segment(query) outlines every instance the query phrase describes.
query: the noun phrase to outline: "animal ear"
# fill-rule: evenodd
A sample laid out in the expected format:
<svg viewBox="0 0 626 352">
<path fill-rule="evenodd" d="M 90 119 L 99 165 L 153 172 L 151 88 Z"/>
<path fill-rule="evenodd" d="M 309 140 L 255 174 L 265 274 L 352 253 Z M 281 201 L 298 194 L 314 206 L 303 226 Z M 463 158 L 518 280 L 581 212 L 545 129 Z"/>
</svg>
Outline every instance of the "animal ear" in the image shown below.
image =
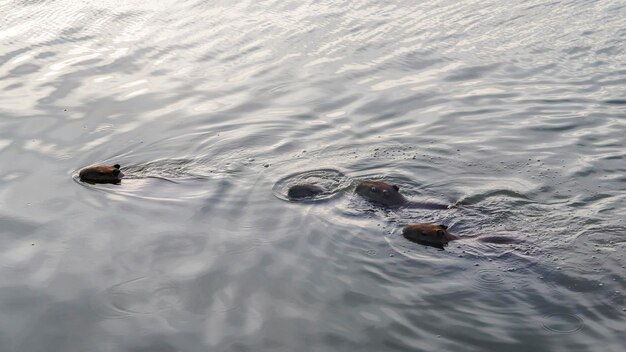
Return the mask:
<svg viewBox="0 0 626 352">
<path fill-rule="evenodd" d="M 117 169 L 120 169 L 120 165 L 119 164 L 115 164 L 113 167 Z"/>
<path fill-rule="evenodd" d="M 392 185 L 392 188 L 397 191 L 399 191 L 399 187 L 396 185 Z"/>
<path fill-rule="evenodd" d="M 444 232 L 441 230 L 437 230 L 437 236 L 439 239 L 443 239 L 444 237 Z"/>
<path fill-rule="evenodd" d="M 440 224 L 439 223 L 439 227 L 443 228 L 443 229 L 447 230 L 448 228 L 446 225 Z"/>
</svg>

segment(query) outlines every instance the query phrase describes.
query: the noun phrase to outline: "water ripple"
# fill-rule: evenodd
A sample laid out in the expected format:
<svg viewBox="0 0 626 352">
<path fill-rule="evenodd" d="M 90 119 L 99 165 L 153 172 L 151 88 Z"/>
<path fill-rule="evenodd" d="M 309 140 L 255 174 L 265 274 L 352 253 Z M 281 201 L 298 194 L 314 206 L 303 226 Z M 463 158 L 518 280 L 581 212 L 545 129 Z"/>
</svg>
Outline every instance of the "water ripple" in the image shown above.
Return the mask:
<svg viewBox="0 0 626 352">
<path fill-rule="evenodd" d="M 3 251 L 0 273 L 4 287 L 0 307 L 10 323 L 0 324 L 0 350 L 57 350 L 296 350 L 305 344 L 314 350 L 505 350 L 521 346 L 541 350 L 621 350 L 624 301 L 625 158 L 624 87 L 626 81 L 625 6 L 616 2 L 566 0 L 489 3 L 482 1 L 243 1 L 75 2 L 18 0 L 1 2 L 0 63 L 0 228 Z M 389 209 L 372 206 L 350 192 L 356 181 L 374 178 L 397 183 L 408 199 L 437 201 L 458 205 L 449 210 Z M 406 241 L 399 230 L 409 222 L 440 222 L 463 238 L 441 251 Z M 281 201 L 290 182 L 313 179 L 338 190 L 331 200 L 305 203 Z M 82 166 L 120 163 L 128 177 L 119 185 L 91 185 L 71 181 Z M 472 235 L 509 235 L 523 242 L 517 245 L 490 245 L 466 238 Z"/>
</svg>

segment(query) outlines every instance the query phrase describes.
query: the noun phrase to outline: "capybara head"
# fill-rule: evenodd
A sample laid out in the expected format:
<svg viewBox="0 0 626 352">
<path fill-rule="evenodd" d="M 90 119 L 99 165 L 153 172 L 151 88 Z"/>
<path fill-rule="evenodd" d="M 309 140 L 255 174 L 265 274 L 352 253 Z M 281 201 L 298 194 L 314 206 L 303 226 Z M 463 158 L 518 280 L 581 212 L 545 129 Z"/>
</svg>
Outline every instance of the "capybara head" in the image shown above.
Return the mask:
<svg viewBox="0 0 626 352">
<path fill-rule="evenodd" d="M 427 245 L 439 248 L 443 248 L 450 241 L 458 239 L 458 237 L 449 233 L 445 225 L 429 223 L 423 224 L 409 224 L 402 229 L 403 236 L 409 240 L 420 244 Z"/>
<path fill-rule="evenodd" d="M 120 183 L 122 178 L 124 175 L 120 170 L 120 164 L 116 164 L 112 166 L 98 166 L 90 167 L 83 169 L 79 172 L 79 176 L 82 181 L 92 183 L 111 183 L 115 184 Z"/>
<path fill-rule="evenodd" d="M 395 185 L 391 185 L 382 181 L 363 181 L 357 185 L 355 192 L 369 201 L 386 206 L 399 206 L 405 203 L 406 199 L 399 193 L 399 187 Z"/>
<path fill-rule="evenodd" d="M 320 186 L 313 184 L 301 184 L 292 186 L 288 190 L 288 197 L 292 199 L 307 198 L 316 196 L 325 192 L 325 189 Z"/>
</svg>

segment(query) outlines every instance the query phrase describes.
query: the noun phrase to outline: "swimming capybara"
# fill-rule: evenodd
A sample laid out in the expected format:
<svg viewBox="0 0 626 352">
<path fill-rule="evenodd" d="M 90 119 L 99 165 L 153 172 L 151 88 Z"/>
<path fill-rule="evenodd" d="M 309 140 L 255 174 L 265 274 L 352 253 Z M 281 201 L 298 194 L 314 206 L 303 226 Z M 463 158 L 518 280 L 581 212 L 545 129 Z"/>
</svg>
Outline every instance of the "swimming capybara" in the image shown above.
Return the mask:
<svg viewBox="0 0 626 352">
<path fill-rule="evenodd" d="M 363 181 L 358 184 L 355 190 L 355 193 L 372 202 L 389 207 L 396 207 L 404 205 L 407 201 L 399 192 L 399 187 L 395 185 L 391 185 L 382 181 Z"/>
<path fill-rule="evenodd" d="M 443 209 L 447 209 L 448 205 L 430 202 L 418 202 L 408 201 L 403 195 L 399 193 L 399 187 L 396 185 L 392 185 L 383 181 L 367 180 L 359 183 L 356 187 L 354 192 L 372 203 L 391 208 L 404 207 L 428 209 L 436 210 Z M 311 198 L 327 192 L 324 188 L 314 184 L 298 184 L 289 188 L 288 195 L 290 199 Z"/>
<path fill-rule="evenodd" d="M 79 177 L 81 181 L 91 183 L 104 183 L 119 184 L 121 180 L 124 175 L 120 170 L 120 164 L 116 164 L 112 166 L 95 166 L 82 169 L 79 173 Z"/>
<path fill-rule="evenodd" d="M 409 224 L 402 229 L 402 233 L 405 238 L 411 241 L 421 244 L 428 245 L 440 248 L 447 245 L 449 241 L 455 240 L 459 238 L 458 236 L 450 234 L 447 229 L 447 226 L 439 224 L 429 223 L 423 224 Z"/>
<path fill-rule="evenodd" d="M 325 189 L 320 186 L 313 184 L 301 184 L 295 185 L 290 187 L 287 194 L 290 199 L 294 199 L 309 198 L 319 195 L 325 192 Z"/>
<path fill-rule="evenodd" d="M 407 200 L 399 191 L 399 187 L 396 185 L 392 185 L 382 181 L 377 181 L 367 180 L 358 184 L 355 190 L 355 193 L 376 204 L 391 208 L 401 207 L 426 209 L 435 210 L 441 210 L 448 209 L 449 205 L 432 202 L 418 202 Z"/>
<path fill-rule="evenodd" d="M 422 224 L 411 224 L 407 225 L 402 229 L 402 233 L 405 238 L 416 243 L 436 247 L 442 249 L 451 241 L 463 239 L 475 239 L 482 242 L 497 244 L 503 244 L 520 243 L 520 240 L 514 238 L 503 236 L 467 236 L 461 237 L 450 233 L 447 226 L 439 224 L 429 223 L 424 223 Z"/>
</svg>

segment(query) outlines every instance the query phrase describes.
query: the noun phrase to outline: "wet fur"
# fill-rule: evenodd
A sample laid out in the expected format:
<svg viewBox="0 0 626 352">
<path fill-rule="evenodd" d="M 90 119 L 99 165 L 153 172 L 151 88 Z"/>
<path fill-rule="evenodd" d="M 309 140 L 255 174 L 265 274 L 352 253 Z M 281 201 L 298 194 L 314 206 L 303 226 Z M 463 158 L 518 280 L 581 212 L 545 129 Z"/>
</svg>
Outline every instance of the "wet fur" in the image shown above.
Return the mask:
<svg viewBox="0 0 626 352">
<path fill-rule="evenodd" d="M 325 189 L 320 186 L 313 184 L 300 184 L 289 187 L 287 196 L 291 199 L 295 199 L 308 198 L 314 197 L 323 193 L 325 193 Z"/>
<path fill-rule="evenodd" d="M 409 202 L 399 191 L 399 186 L 390 184 L 383 181 L 367 180 L 359 183 L 356 187 L 354 192 L 365 199 L 375 204 L 381 205 L 389 208 L 406 207 L 438 210 L 447 209 L 448 205 L 436 203 L 429 203 Z M 297 184 L 289 188 L 287 194 L 290 199 L 294 199 L 311 198 L 327 192 L 327 190 L 315 184 Z"/>
<path fill-rule="evenodd" d="M 409 224 L 402 229 L 402 233 L 405 238 L 416 243 L 435 247 L 443 249 L 448 243 L 448 242 L 459 239 L 459 237 L 448 232 L 447 226 L 439 224 L 429 223 L 423 224 Z"/>
<path fill-rule="evenodd" d="M 392 185 L 382 181 L 363 181 L 356 186 L 355 193 L 371 202 L 390 207 L 398 207 L 404 205 L 407 201 L 402 194 L 399 193 L 399 187 L 395 185 Z"/>
<path fill-rule="evenodd" d="M 119 184 L 121 180 L 124 175 L 120 170 L 120 164 L 116 164 L 112 166 L 95 166 L 82 169 L 79 173 L 79 177 L 81 181 L 90 183 L 115 184 Z"/>
<path fill-rule="evenodd" d="M 405 238 L 416 243 L 430 246 L 442 249 L 451 241 L 470 238 L 483 242 L 497 244 L 503 244 L 520 243 L 521 241 L 514 238 L 503 236 L 468 236 L 460 237 L 449 232 L 447 226 L 439 224 L 429 223 L 425 223 L 423 224 L 409 224 L 402 229 L 402 233 Z"/>
<path fill-rule="evenodd" d="M 373 203 L 391 208 L 403 207 L 436 210 L 440 210 L 449 209 L 448 205 L 438 203 L 426 202 L 416 202 L 408 201 L 399 191 L 399 187 L 396 185 L 389 184 L 383 181 L 378 181 L 366 180 L 368 181 L 363 181 L 355 188 L 355 193 Z"/>
</svg>

